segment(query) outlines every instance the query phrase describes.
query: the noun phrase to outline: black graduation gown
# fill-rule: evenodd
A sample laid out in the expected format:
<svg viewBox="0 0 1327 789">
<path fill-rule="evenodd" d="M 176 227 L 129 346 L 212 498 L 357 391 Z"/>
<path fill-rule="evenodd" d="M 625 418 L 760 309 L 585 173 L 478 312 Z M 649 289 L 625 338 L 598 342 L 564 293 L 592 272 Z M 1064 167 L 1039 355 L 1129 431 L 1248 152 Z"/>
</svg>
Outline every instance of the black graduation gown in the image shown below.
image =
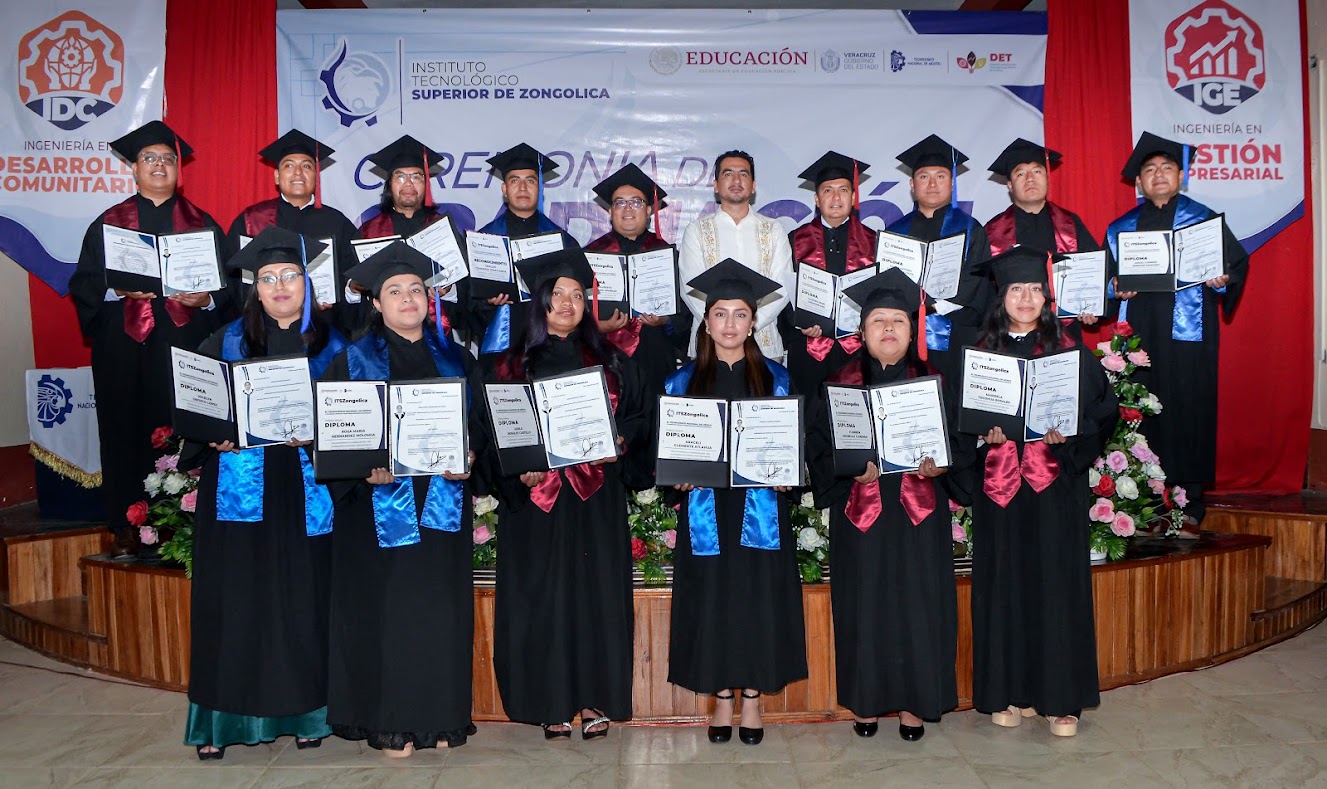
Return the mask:
<svg viewBox="0 0 1327 789">
<path fill-rule="evenodd" d="M 366 739 L 372 748 L 400 749 L 410 742 L 416 748 L 435 747 L 440 738 L 459 746 L 471 729 L 473 616 L 472 543 L 473 508 L 471 486 L 467 483 L 459 532 L 450 532 L 420 527 L 420 543 L 390 548 L 379 547 L 374 518 L 371 486 L 363 481 L 330 484 L 335 506 L 329 648 L 328 721 L 337 735 L 349 739 Z M 440 375 L 424 341 L 409 342 L 387 329 L 381 329 L 387 339 L 391 379 L 398 380 L 435 378 Z M 351 380 L 346 352 L 336 355 L 324 376 L 324 380 Z M 430 477 L 414 478 L 416 513 L 422 512 Z M 477 458 L 484 451 L 472 441 Z"/>
<path fill-rule="evenodd" d="M 805 335 L 793 324 L 794 309 L 791 302 L 778 317 L 778 325 L 786 352 L 787 365 L 794 387 L 809 396 L 815 396 L 821 385 L 830 373 L 843 367 L 854 355 L 848 354 L 838 342 L 834 342 L 828 356 L 821 362 L 807 352 Z M 845 221 L 835 228 L 824 226 L 825 271 L 841 276 L 846 272 L 849 221 Z M 789 243 L 793 246 L 795 231 L 789 234 Z M 821 222 L 817 214 L 812 221 Z"/>
<path fill-rule="evenodd" d="M 620 478 L 623 459 L 603 465 L 603 485 L 583 502 L 565 478 L 551 512 L 546 513 L 530 501 L 530 489 L 516 476 L 503 476 L 491 456 L 499 503 L 501 546 L 498 556 L 493 661 L 505 714 L 513 721 L 552 724 L 568 722 L 583 708 L 602 710 L 612 720 L 626 720 L 632 716 L 633 614 L 632 565 L 625 490 Z M 629 452 L 644 438 L 647 421 L 638 375 L 631 360 L 620 354 L 619 403 L 614 417 Z M 574 331 L 566 341 L 551 335 L 547 352 L 525 373 L 531 379 L 572 371 L 584 366 L 579 335 Z"/>
<path fill-rule="evenodd" d="M 1039 213 L 1030 213 L 1015 205 L 1012 208 L 1015 221 L 1015 239 L 1018 244 L 1042 250 L 1052 251 L 1057 250 L 1053 225 L 1049 208 L 1045 206 Z M 1077 214 L 1066 210 L 1072 218 L 1075 228 L 1076 252 L 1100 251 L 1100 246 Z M 1075 319 L 1063 319 L 1062 323 L 1076 340 L 1082 341 L 1082 325 Z"/>
<path fill-rule="evenodd" d="M 152 448 L 149 439 L 154 428 L 171 424 L 172 385 L 170 347 L 196 349 L 218 326 L 230 303 L 224 291 L 214 294 L 214 310 L 198 309 L 183 327 L 176 327 L 166 310 L 164 297 L 151 300 L 154 328 L 142 344 L 135 341 L 124 331 L 124 308 L 122 300 L 106 301 L 105 257 L 102 233 L 103 223 L 101 216 L 90 225 L 85 235 L 77 266 L 69 285 L 83 333 L 91 348 L 91 365 L 97 397 L 98 426 L 103 470 L 102 492 L 110 528 L 128 527 L 124 514 L 131 504 L 143 498 L 143 478 L 153 470 L 158 451 Z M 176 196 L 158 206 L 140 195 L 134 195 L 141 231 L 158 234 L 172 232 Z M 221 230 L 212 218 L 204 214 L 206 226 Z"/>
<path fill-rule="evenodd" d="M 1204 338 L 1199 342 L 1176 341 L 1172 338 L 1174 293 L 1140 293 L 1127 301 L 1127 319 L 1151 358 L 1151 367 L 1138 368 L 1133 377 L 1159 398 L 1164 408 L 1159 415 L 1144 419 L 1140 429 L 1168 475 L 1168 484 L 1211 483 L 1216 477 L 1216 447 L 1219 345 L 1222 316 L 1229 321 L 1238 305 L 1248 271 L 1248 255 L 1227 225 L 1224 229 L 1224 256 L 1230 280 L 1223 295 L 1206 286 L 1198 286 L 1203 294 L 1202 321 Z M 1171 230 L 1177 205 L 1174 199 L 1161 209 L 1149 201 L 1144 201 L 1136 230 Z M 1116 263 L 1111 259 L 1111 272 L 1116 273 Z"/>
<path fill-rule="evenodd" d="M 195 519 L 191 608 L 190 701 L 209 710 L 256 717 L 280 717 L 308 713 L 327 704 L 327 623 L 331 536 L 306 536 L 304 487 L 298 449 L 285 446 L 266 446 L 263 451 L 263 519 L 261 523 L 223 522 L 217 520 L 218 456 L 214 450 L 190 442 L 186 451 L 202 462 Z M 299 355 L 305 351 L 297 323 L 285 331 L 268 319 L 268 356 Z M 198 349 L 201 353 L 220 359 L 224 329 L 210 336 Z"/>
<path fill-rule="evenodd" d="M 808 450 L 817 505 L 830 507 L 830 560 L 838 703 L 864 718 L 905 710 L 932 722 L 958 705 L 955 671 L 957 644 L 957 602 L 947 490 L 937 479 L 928 482 L 936 488 L 936 509 L 918 525 L 913 524 L 900 501 L 901 474 L 882 475 L 876 483 L 883 508 L 881 515 L 864 533 L 844 513 L 855 482 L 849 477 L 834 477 L 832 436 L 827 406 L 820 396 L 809 431 Z M 866 357 L 866 385 L 878 385 L 907 379 L 904 364 L 882 367 L 878 361 Z"/>
<path fill-rule="evenodd" d="M 785 494 L 778 494 L 779 547 L 776 551 L 751 548 L 740 545 L 745 499 L 744 489 L 714 489 L 719 545 L 718 556 L 695 556 L 691 549 L 691 533 L 685 497 L 680 508 L 675 551 L 670 632 L 669 682 L 699 693 L 712 694 L 724 689 L 747 688 L 774 694 L 790 683 L 808 677 L 801 584 L 797 566 L 795 538 L 789 527 L 789 504 Z M 746 363 L 744 359 L 731 368 L 718 362 L 712 396 L 731 398 L 747 397 Z"/>
<path fill-rule="evenodd" d="M 541 215 L 537 212 L 529 217 L 522 218 L 505 209 L 502 215 L 480 231 L 502 234 L 514 239 L 524 238 L 539 234 L 539 223 Z M 524 346 L 529 320 L 531 304 L 513 298 L 510 303 L 510 348 L 520 351 Z M 483 335 L 499 308 L 487 303 L 486 299 L 471 298 L 470 305 L 473 324 L 477 332 L 477 342 L 482 341 Z M 579 243 L 567 232 L 561 231 L 564 249 L 579 248 Z"/>
<path fill-rule="evenodd" d="M 962 309 L 950 313 L 952 331 L 948 351 L 929 350 L 928 362 L 947 377 L 956 378 L 962 347 L 976 344 L 982 319 L 988 307 L 995 299 L 996 289 L 989 275 L 977 273 L 976 269 L 990 257 L 990 245 L 983 226 L 974 221 L 969 235 L 958 294 L 950 301 L 963 305 Z M 927 242 L 941 239 L 944 218 L 950 207 L 946 205 L 938 208 L 929 219 L 919 210 L 913 212 L 908 234 Z"/>
<path fill-rule="evenodd" d="M 1109 438 L 1117 419 L 1117 399 L 1097 359 L 1080 345 L 1080 434 L 1050 449 L 1061 468 L 1058 477 L 1039 495 L 1025 480 L 1006 508 L 1001 508 L 983 492 L 982 477 L 988 447 L 981 447 L 974 462 L 978 478 L 974 488 L 972 598 L 974 678 L 973 707 L 986 714 L 1005 710 L 1010 705 L 1035 708 L 1039 714 L 1051 716 L 1079 715 L 1084 708 L 1100 704 L 1089 547 L 1089 488 L 1085 476 Z M 1004 351 L 1028 358 L 1035 356 L 1030 338 L 1009 338 Z M 1020 459 L 1025 448 L 1019 441 Z"/>
</svg>

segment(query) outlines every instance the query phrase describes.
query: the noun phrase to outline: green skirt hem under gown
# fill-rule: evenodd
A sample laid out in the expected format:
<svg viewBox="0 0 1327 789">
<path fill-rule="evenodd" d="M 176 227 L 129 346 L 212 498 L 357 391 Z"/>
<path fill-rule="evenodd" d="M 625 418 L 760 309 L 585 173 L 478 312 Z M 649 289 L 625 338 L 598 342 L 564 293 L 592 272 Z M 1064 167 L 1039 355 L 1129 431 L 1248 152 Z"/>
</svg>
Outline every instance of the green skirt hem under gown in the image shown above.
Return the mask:
<svg viewBox="0 0 1327 789">
<path fill-rule="evenodd" d="M 327 722 L 327 709 L 323 707 L 303 714 L 277 717 L 260 717 L 226 713 L 207 709 L 190 702 L 184 745 L 221 747 L 236 744 L 254 745 L 263 742 L 271 742 L 281 736 L 292 736 L 302 739 L 321 739 L 331 735 L 331 730 Z"/>
</svg>

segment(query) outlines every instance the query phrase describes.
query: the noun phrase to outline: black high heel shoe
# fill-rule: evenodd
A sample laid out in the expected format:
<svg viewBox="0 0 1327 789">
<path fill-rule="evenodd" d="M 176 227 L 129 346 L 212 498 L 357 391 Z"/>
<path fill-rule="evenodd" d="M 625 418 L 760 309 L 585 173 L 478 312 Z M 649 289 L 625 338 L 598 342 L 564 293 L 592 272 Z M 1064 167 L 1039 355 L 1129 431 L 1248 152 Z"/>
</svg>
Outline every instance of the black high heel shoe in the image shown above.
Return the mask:
<svg viewBox="0 0 1327 789">
<path fill-rule="evenodd" d="M 296 745 L 299 750 L 315 748 L 319 748 L 322 743 L 322 739 L 302 739 L 296 738 Z"/>
<path fill-rule="evenodd" d="M 712 725 L 708 727 L 708 738 L 711 743 L 720 744 L 726 743 L 731 740 L 733 728 L 731 724 L 726 726 L 714 726 Z M 733 701 L 735 697 L 730 691 L 727 695 L 715 694 L 717 701 Z"/>
<path fill-rule="evenodd" d="M 571 739 L 571 724 L 569 722 L 560 724 L 541 724 L 545 739 L 550 740 L 561 738 Z M 568 728 L 562 729 L 555 729 L 554 726 L 565 726 Z"/>
<path fill-rule="evenodd" d="M 865 722 L 861 721 L 853 721 L 853 730 L 856 735 L 860 737 L 867 738 L 875 736 L 878 731 L 879 725 L 878 721 Z"/>
<path fill-rule="evenodd" d="M 224 758 L 225 750 L 225 746 L 204 746 L 200 745 L 195 747 L 199 761 L 220 760 Z M 203 751 L 203 747 L 216 747 L 217 750 L 210 752 Z"/>
<path fill-rule="evenodd" d="M 751 745 L 757 745 L 762 742 L 764 731 L 763 726 L 760 728 L 749 728 L 745 726 L 739 726 L 739 738 L 744 744 Z M 741 696 L 745 700 L 759 699 L 761 694 L 748 695 L 744 689 Z"/>
</svg>

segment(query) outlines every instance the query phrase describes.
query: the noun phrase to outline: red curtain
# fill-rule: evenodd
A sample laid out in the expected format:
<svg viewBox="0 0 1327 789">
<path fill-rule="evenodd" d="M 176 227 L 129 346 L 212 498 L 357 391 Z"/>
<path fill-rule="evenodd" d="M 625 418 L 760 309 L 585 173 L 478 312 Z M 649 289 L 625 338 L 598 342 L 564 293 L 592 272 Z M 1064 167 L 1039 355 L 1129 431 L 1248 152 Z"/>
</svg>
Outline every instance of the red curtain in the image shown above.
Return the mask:
<svg viewBox="0 0 1327 789">
<path fill-rule="evenodd" d="M 1217 488 L 1223 492 L 1287 493 L 1301 491 L 1307 459 L 1312 395 L 1313 237 L 1307 194 L 1305 218 L 1295 222 L 1252 255 L 1248 286 L 1233 321 L 1223 326 L 1219 379 Z M 1080 214 L 1092 233 L 1102 239 L 1107 223 L 1135 205 L 1134 190 L 1118 174 L 1133 145 L 1130 97 L 1128 0 L 1049 0 L 1045 119 L 1046 145 L 1065 154 L 1065 161 L 1052 176 L 1051 198 Z M 1306 87 L 1303 106 L 1308 140 Z M 1306 28 L 1301 2 L 1301 31 Z"/>
</svg>

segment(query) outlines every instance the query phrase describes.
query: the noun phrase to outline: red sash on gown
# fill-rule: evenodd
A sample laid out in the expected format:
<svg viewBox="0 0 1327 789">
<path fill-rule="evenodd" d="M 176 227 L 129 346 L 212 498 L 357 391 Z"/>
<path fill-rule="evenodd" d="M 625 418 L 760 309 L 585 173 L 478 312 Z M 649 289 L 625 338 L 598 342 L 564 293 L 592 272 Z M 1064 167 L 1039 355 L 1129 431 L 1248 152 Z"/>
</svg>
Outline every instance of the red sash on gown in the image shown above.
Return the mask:
<svg viewBox="0 0 1327 789">
<path fill-rule="evenodd" d="M 824 226 L 817 213 L 813 220 L 795 230 L 791 239 L 794 260 L 800 264 L 809 264 L 822 269 L 826 269 L 826 258 L 824 250 Z M 850 272 L 875 264 L 876 235 L 855 216 L 849 216 L 845 272 Z M 824 336 L 806 339 L 807 353 L 821 363 L 827 358 L 836 342 L 850 355 L 856 353 L 861 347 L 860 336 L 853 335 L 836 340 L 832 337 Z"/>
<path fill-rule="evenodd" d="M 139 343 L 144 342 L 156 326 L 150 299 L 136 299 L 124 298 L 124 327 L 126 334 Z M 206 228 L 206 220 L 202 212 L 181 196 L 176 195 L 172 211 L 172 226 L 174 231 L 196 230 Z M 141 230 L 135 197 L 131 197 L 109 209 L 102 216 L 102 223 L 129 230 Z M 178 327 L 183 327 L 192 319 L 195 309 L 166 298 L 164 306 L 173 323 Z"/>
</svg>

